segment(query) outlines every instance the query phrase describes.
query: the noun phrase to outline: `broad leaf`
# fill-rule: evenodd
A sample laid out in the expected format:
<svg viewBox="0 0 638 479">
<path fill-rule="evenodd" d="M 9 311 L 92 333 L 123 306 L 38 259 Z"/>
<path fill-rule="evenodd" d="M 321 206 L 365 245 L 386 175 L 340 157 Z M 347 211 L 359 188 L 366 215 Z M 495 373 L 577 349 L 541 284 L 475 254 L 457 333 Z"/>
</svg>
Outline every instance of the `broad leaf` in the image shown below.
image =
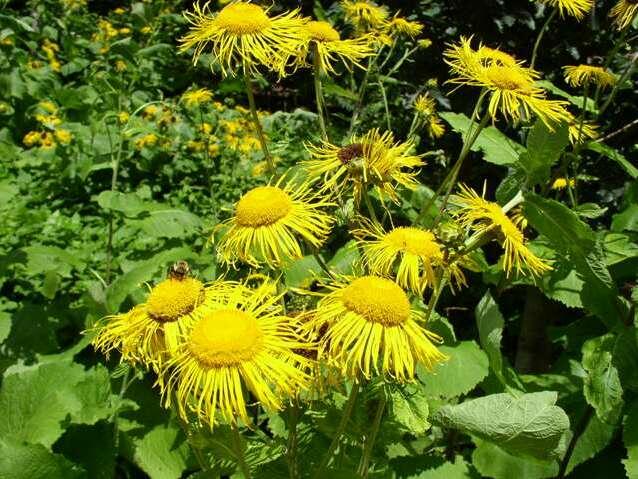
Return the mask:
<svg viewBox="0 0 638 479">
<path fill-rule="evenodd" d="M 530 132 L 527 141 L 527 151 L 520 158 L 520 164 L 525 171 L 531 184 L 543 184 L 547 182 L 550 176 L 551 167 L 558 161 L 562 153 L 569 143 L 568 130 L 567 125 L 556 126 L 554 131 L 550 131 L 543 121 L 538 120 Z"/>
<path fill-rule="evenodd" d="M 487 441 L 475 440 L 477 446 L 472 455 L 472 463 L 483 477 L 487 477 L 495 479 L 542 479 L 555 477 L 558 472 L 558 466 L 557 462 L 537 460 L 530 458 L 516 456 Z"/>
<path fill-rule="evenodd" d="M 621 412 L 623 404 L 623 392 L 617 368 L 612 362 L 612 351 L 614 344 L 614 338 L 611 334 L 588 340 L 583 346 L 583 359 L 582 364 L 587 374 L 584 380 L 584 394 L 587 401 L 596 411 L 597 416 L 603 421 L 612 424 L 616 422 Z"/>
<path fill-rule="evenodd" d="M 53 453 L 40 444 L 25 444 L 5 439 L 0 439 L 0 477 L 14 479 L 72 479 L 85 477 L 84 471 L 61 455 Z"/>
<path fill-rule="evenodd" d="M 623 422 L 623 442 L 627 452 L 627 458 L 623 460 L 627 478 L 633 478 L 638 477 L 638 401 L 634 401 L 629 408 Z"/>
</svg>

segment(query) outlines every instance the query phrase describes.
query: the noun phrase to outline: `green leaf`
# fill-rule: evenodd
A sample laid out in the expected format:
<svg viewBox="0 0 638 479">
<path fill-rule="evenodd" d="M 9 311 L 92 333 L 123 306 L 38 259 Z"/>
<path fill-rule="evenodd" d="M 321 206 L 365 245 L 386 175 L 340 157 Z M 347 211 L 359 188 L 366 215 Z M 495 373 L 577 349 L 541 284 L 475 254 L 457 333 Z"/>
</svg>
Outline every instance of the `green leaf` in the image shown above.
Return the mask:
<svg viewBox="0 0 638 479">
<path fill-rule="evenodd" d="M 189 460 L 190 448 L 180 428 L 170 422 L 169 424 L 156 426 L 142 437 L 134 441 L 134 460 L 152 479 L 179 479 L 188 466 Z"/>
<path fill-rule="evenodd" d="M 436 366 L 433 372 L 429 372 L 419 366 L 417 369 L 418 377 L 424 383 L 425 392 L 428 397 L 453 397 L 467 393 L 476 387 L 488 374 L 488 357 L 478 346 L 475 341 L 463 341 L 453 346 L 440 346 L 440 351 L 449 356 L 449 360 Z"/>
<path fill-rule="evenodd" d="M 143 282 L 151 280 L 157 271 L 162 267 L 166 269 L 170 263 L 195 257 L 195 255 L 189 247 L 182 247 L 163 251 L 148 259 L 137 263 L 133 268 L 117 278 L 108 288 L 106 292 L 106 306 L 108 311 L 112 312 L 116 312 L 121 304 L 131 292 L 140 287 Z"/>
<path fill-rule="evenodd" d="M 418 386 L 408 388 L 406 392 L 398 391 L 391 392 L 391 408 L 392 417 L 402 428 L 416 436 L 424 434 L 430 427 L 428 420 L 429 412 L 429 406 L 423 388 Z"/>
<path fill-rule="evenodd" d="M 69 276 L 72 269 L 75 268 L 80 269 L 83 265 L 82 261 L 68 251 L 55 246 L 34 245 L 23 248 L 27 256 L 27 263 L 25 272 L 29 275 L 34 275 L 54 271 L 63 276 Z"/>
<path fill-rule="evenodd" d="M 526 172 L 531 184 L 544 184 L 549 180 L 551 167 L 558 161 L 561 155 L 569 143 L 568 128 L 566 124 L 555 127 L 555 131 L 550 131 L 543 121 L 538 120 L 528 135 L 527 144 L 527 150 L 520 158 L 520 164 Z"/>
<path fill-rule="evenodd" d="M 15 366 L 6 371 L 0 394 L 0 414 L 4 419 L 0 424 L 0 436 L 30 443 L 51 446 L 63 432 L 63 422 L 69 418 L 76 423 L 92 423 L 99 419 L 109 416 L 112 412 L 109 399 L 110 392 L 103 385 L 97 384 L 93 392 L 91 381 L 104 373 L 93 370 L 85 371 L 81 365 L 66 360 L 31 366 Z"/>
<path fill-rule="evenodd" d="M 294 261 L 283 269 L 286 287 L 294 288 L 308 288 L 319 278 L 323 277 L 323 271 L 320 264 L 314 256 L 307 256 Z"/>
<path fill-rule="evenodd" d="M 584 103 L 584 98 L 581 96 L 574 96 L 555 86 L 554 84 L 547 80 L 539 80 L 535 83 L 539 86 L 546 89 L 555 94 L 566 99 L 575 106 L 582 110 Z M 596 114 L 598 113 L 598 109 L 595 107 L 594 102 L 590 99 L 585 106 L 586 106 L 586 111 Z"/>
<path fill-rule="evenodd" d="M 616 233 L 609 233 L 604 236 L 602 245 L 605 255 L 605 263 L 609 266 L 620 263 L 620 262 L 638 257 L 638 245 L 632 241 L 628 235 Z"/>
<path fill-rule="evenodd" d="M 489 126 L 482 130 L 472 147 L 472 151 L 483 151 L 485 161 L 498 165 L 506 165 L 515 164 L 518 160 L 520 154 L 525 151 L 524 147 L 506 136 L 493 126 Z M 470 119 L 466 115 L 450 112 L 443 112 L 439 115 L 451 125 L 455 132 L 463 135 L 467 132 L 471 123 Z"/>
<path fill-rule="evenodd" d="M 542 479 L 555 477 L 558 472 L 558 466 L 556 462 L 546 461 L 540 461 L 528 458 L 520 457 L 511 454 L 494 444 L 485 441 L 475 440 L 477 447 L 472 454 L 472 463 L 483 477 L 487 477 L 495 479 Z"/>
<path fill-rule="evenodd" d="M 562 457 L 564 446 L 560 440 L 569 428 L 569 419 L 563 410 L 555 404 L 558 393 L 550 391 L 524 394 L 518 398 L 506 393 L 489 395 L 453 406 L 447 405 L 438 410 L 431 420 L 435 424 L 455 429 L 491 442 L 515 455 L 524 455 L 538 459 L 557 458 Z"/>
<path fill-rule="evenodd" d="M 132 220 L 130 224 L 137 225 L 143 232 L 152 237 L 159 238 L 182 238 L 195 233 L 202 225 L 201 219 L 196 215 L 189 212 L 177 209 L 164 209 L 147 212 L 149 215 L 139 220 Z"/>
<path fill-rule="evenodd" d="M 587 401 L 596 411 L 597 416 L 603 421 L 612 424 L 616 422 L 620 416 L 623 404 L 623 392 L 617 368 L 612 362 L 612 351 L 614 344 L 614 337 L 609 334 L 601 337 L 591 339 L 585 342 L 582 348 L 583 356 L 582 364 L 587 374 L 584 380 L 584 394 Z"/>
<path fill-rule="evenodd" d="M 350 275 L 355 271 L 355 264 L 360 261 L 360 253 L 355 241 L 354 240 L 347 243 L 347 244 L 337 250 L 337 251 L 328 263 L 329 270 L 336 273 Z"/>
<path fill-rule="evenodd" d="M 5 439 L 0 439 L 0 477 L 14 479 L 72 479 L 85 476 L 84 471 L 69 461 L 62 455 L 53 453 L 40 444 L 23 444 Z"/>
<path fill-rule="evenodd" d="M 630 177 L 635 179 L 638 178 L 638 169 L 632 164 L 619 152 L 610 146 L 596 142 L 588 142 L 587 149 L 601 154 L 614 161 L 620 165 Z"/>
<path fill-rule="evenodd" d="M 638 204 L 631 204 L 622 211 L 613 215 L 612 219 L 611 230 L 616 232 L 629 231 L 633 232 L 638 231 Z"/>
<path fill-rule="evenodd" d="M 63 435 L 55 444 L 55 450 L 62 453 L 66 457 L 84 468 L 87 472 L 88 478 L 93 479 L 112 479 L 115 475 L 115 461 L 117 453 L 115 448 L 112 422 L 101 421 L 93 426 L 75 425 L 68 427 Z"/>
<path fill-rule="evenodd" d="M 627 452 L 627 458 L 622 461 L 625 468 L 627 478 L 633 478 L 638 477 L 638 401 L 634 401 L 628 409 L 623 422 L 623 442 Z"/>
<path fill-rule="evenodd" d="M 556 264 L 553 270 L 548 275 L 544 275 L 542 279 L 542 291 L 550 298 L 556 300 L 571 308 L 583 308 L 581 297 L 584 282 L 575 270 L 571 268 L 571 264 Z"/>
<path fill-rule="evenodd" d="M 630 389 L 634 391 L 638 391 L 638 358 L 638 328 L 633 327 L 629 328 L 625 328 L 616 338 L 613 348 L 613 363 L 618 370 L 623 389 Z"/>
<path fill-rule="evenodd" d="M 492 369 L 500 375 L 503 364 L 501 353 L 501 343 L 504 324 L 504 319 L 489 291 L 487 291 L 476 307 L 475 313 L 479 334 L 479 338 L 482 349 L 487 353 Z"/>
<path fill-rule="evenodd" d="M 147 203 L 135 193 L 125 193 L 117 191 L 112 191 L 108 190 L 100 193 L 96 199 L 97 203 L 103 208 L 107 210 L 111 210 L 120 212 L 127 216 L 135 216 L 149 209 L 149 204 Z"/>
<path fill-rule="evenodd" d="M 460 456 L 456 456 L 453 461 L 444 462 L 441 466 L 426 470 L 415 476 L 411 476 L 411 479 L 468 479 L 476 477 L 475 474 L 472 474 L 465 460 Z"/>
<path fill-rule="evenodd" d="M 616 424 L 608 424 L 601 421 L 594 415 L 589 421 L 586 428 L 578 439 L 569 461 L 566 474 L 569 474 L 576 466 L 592 458 L 602 451 L 611 441 L 616 430 Z"/>
<path fill-rule="evenodd" d="M 552 246 L 574 266 L 584 282 L 581 298 L 584 306 L 604 321 L 609 323 L 619 321 L 622 309 L 617 297 L 615 287 L 610 274 L 602 259 L 602 249 L 594 233 L 589 226 L 581 221 L 576 214 L 560 203 L 553 200 L 546 199 L 529 192 L 525 197 L 524 209 L 526 217 L 534 228 L 549 239 Z"/>
</svg>

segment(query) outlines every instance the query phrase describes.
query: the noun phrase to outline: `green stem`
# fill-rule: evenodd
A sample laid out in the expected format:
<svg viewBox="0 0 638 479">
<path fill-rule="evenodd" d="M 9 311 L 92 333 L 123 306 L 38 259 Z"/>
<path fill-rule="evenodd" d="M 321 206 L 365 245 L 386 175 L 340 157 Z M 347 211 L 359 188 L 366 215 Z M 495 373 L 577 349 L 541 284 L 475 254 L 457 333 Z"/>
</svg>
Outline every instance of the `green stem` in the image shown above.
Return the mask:
<svg viewBox="0 0 638 479">
<path fill-rule="evenodd" d="M 320 57 L 318 53 L 317 45 L 314 42 L 312 46 L 313 54 L 313 63 L 314 67 L 313 72 L 316 103 L 318 117 L 323 140 L 328 142 L 328 137 L 325 116 L 325 105 L 322 86 L 321 75 L 322 71 L 321 70 Z"/>
<path fill-rule="evenodd" d="M 530 64 L 530 68 L 533 69 L 536 63 L 539 47 L 543 37 L 549 26 L 551 22 L 554 18 L 558 12 L 558 8 L 554 8 L 553 10 L 547 18 L 540 31 L 537 37 L 534 45 Z"/>
<path fill-rule="evenodd" d="M 638 61 L 638 54 L 634 54 L 633 60 L 628 66 L 625 71 L 621 76 L 619 80 L 615 83 L 611 91 L 609 96 L 603 105 L 598 112 L 597 118 L 603 115 L 603 114 L 611 104 L 623 83 L 630 77 L 634 70 L 636 66 L 636 62 Z"/>
<path fill-rule="evenodd" d="M 299 407 L 294 399 L 290 409 L 289 431 L 286 455 L 288 460 L 289 474 L 290 479 L 296 479 L 299 475 L 297 459 L 297 447 L 298 441 L 297 432 L 297 428 L 299 412 Z"/>
<path fill-rule="evenodd" d="M 625 44 L 625 40 L 629 32 L 629 28 L 627 28 L 622 31 L 620 36 L 614 46 L 610 52 L 607 56 L 603 65 L 603 69 L 608 69 L 621 48 Z M 594 105 L 598 105 L 602 89 L 600 85 L 597 85 L 596 90 L 594 96 Z"/>
<path fill-rule="evenodd" d="M 351 136 L 353 132 L 356 125 L 357 120 L 362 108 L 365 95 L 369 79 L 370 72 L 374 68 L 376 60 L 379 57 L 376 55 L 371 57 L 370 57 L 359 91 L 357 102 L 352 116 L 347 137 Z"/>
<path fill-rule="evenodd" d="M 111 279 L 112 268 L 113 250 L 114 224 L 114 218 L 113 211 L 109 209 L 108 226 L 107 253 L 106 276 L 106 283 L 110 285 Z M 111 193 L 117 190 L 118 177 L 123 145 L 123 135 L 122 128 L 120 125 L 119 134 L 118 150 L 115 157 L 112 162 Z M 121 111 L 121 97 L 118 97 L 118 111 Z"/>
<path fill-rule="evenodd" d="M 378 219 L 375 210 L 369 197 L 368 191 L 364 191 L 364 200 L 371 219 L 376 223 L 378 223 Z"/>
<path fill-rule="evenodd" d="M 381 93 L 385 111 L 386 121 L 387 130 L 391 132 L 391 127 L 390 112 L 388 103 L 387 98 L 386 91 L 383 85 L 383 82 L 380 80 L 378 83 Z"/>
<path fill-rule="evenodd" d="M 379 401 L 378 403 L 369 437 L 365 443 L 363 455 L 359 468 L 359 474 L 365 479 L 368 477 L 368 473 L 374 447 L 379 430 L 386 404 L 385 394 Z"/>
<path fill-rule="evenodd" d="M 237 424 L 231 425 L 233 447 L 237 461 L 237 463 L 240 469 L 244 479 L 251 479 L 250 471 L 245 459 L 244 452 L 241 442 L 241 436 Z"/>
<path fill-rule="evenodd" d="M 359 391 L 359 384 L 355 382 L 353 385 L 343 411 L 341 419 L 334 436 L 328 449 L 318 468 L 313 476 L 313 479 L 317 479 L 327 477 L 323 473 L 326 467 L 327 467 L 340 443 L 340 440 L 346 428 L 354 408 Z"/>
<path fill-rule="evenodd" d="M 435 309 L 441 296 L 442 292 L 445 287 L 446 283 L 446 278 L 442 275 L 442 276 L 435 286 L 435 288 L 431 296 L 427 306 L 427 311 L 425 316 L 424 323 L 425 325 L 430 320 L 431 316 Z"/>
<path fill-rule="evenodd" d="M 255 99 L 254 96 L 252 82 L 248 74 L 244 75 L 246 91 L 248 98 L 252 119 L 257 132 L 263 154 L 270 170 L 271 174 L 275 174 L 275 167 L 271 156 L 268 149 L 266 141 L 260 121 L 258 117 Z"/>
<path fill-rule="evenodd" d="M 333 274 L 330 270 L 328 266 L 317 250 L 316 249 L 313 251 L 313 255 L 322 269 L 330 278 L 334 279 L 334 275 Z"/>
</svg>

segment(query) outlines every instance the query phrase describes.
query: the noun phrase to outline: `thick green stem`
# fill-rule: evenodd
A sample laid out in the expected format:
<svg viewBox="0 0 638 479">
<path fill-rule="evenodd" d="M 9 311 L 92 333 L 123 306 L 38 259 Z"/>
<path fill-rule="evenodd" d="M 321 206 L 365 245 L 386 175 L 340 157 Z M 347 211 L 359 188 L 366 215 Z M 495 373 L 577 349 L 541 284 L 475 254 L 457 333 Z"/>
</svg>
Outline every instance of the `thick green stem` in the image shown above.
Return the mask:
<svg viewBox="0 0 638 479">
<path fill-rule="evenodd" d="M 236 423 L 231 426 L 232 433 L 232 437 L 233 447 L 238 465 L 241 472 L 245 479 L 251 479 L 250 471 L 244 455 L 244 450 L 242 444 L 240 432 Z"/>
<path fill-rule="evenodd" d="M 551 22 L 554 18 L 558 12 L 558 8 L 554 8 L 553 10 L 547 18 L 540 31 L 537 37 L 533 48 L 530 66 L 533 69 L 536 63 L 539 48 L 544 35 L 548 28 Z"/>
<path fill-rule="evenodd" d="M 326 125 L 325 112 L 325 105 L 322 86 L 321 76 L 322 72 L 319 53 L 318 53 L 316 44 L 313 43 L 312 50 L 313 48 L 313 60 L 314 68 L 313 70 L 315 94 L 317 111 L 323 140 L 328 141 L 328 137 Z"/>
<path fill-rule="evenodd" d="M 365 97 L 365 91 L 366 93 L 370 73 L 376 64 L 377 55 L 370 57 L 367 68 L 366 68 L 362 82 L 360 86 L 357 102 L 352 116 L 347 137 L 348 136 L 351 136 L 354 131 L 359 115 L 363 106 L 363 102 Z"/>
<path fill-rule="evenodd" d="M 106 269 L 106 283 L 110 285 L 112 270 L 113 248 L 114 226 L 114 218 L 113 211 L 109 209 L 108 225 Z M 122 127 L 120 127 L 119 134 L 118 149 L 115 158 L 112 159 L 111 193 L 117 190 L 118 177 L 123 145 L 123 136 Z M 121 110 L 121 98 L 118 98 L 118 110 Z"/>
<path fill-rule="evenodd" d="M 368 473 L 374 447 L 379 430 L 386 404 L 385 394 L 379 401 L 376 409 L 371 431 L 365 443 L 364 450 L 359 469 L 359 474 L 365 479 L 368 477 Z"/>
<path fill-rule="evenodd" d="M 258 137 L 264 157 L 268 165 L 271 174 L 275 174 L 275 168 L 274 163 L 268 149 L 264 133 L 258 115 L 253 90 L 252 82 L 249 76 L 246 74 L 244 75 L 246 91 L 248 98 L 251 115 Z"/>
<path fill-rule="evenodd" d="M 366 206 L 371 219 L 376 223 L 379 223 L 378 218 L 375 211 L 374 206 L 373 206 L 368 193 L 366 190 L 363 195 Z"/>
<path fill-rule="evenodd" d="M 296 479 L 299 475 L 297 459 L 297 444 L 298 446 L 297 427 L 298 419 L 300 410 L 295 400 L 294 399 L 289 411 L 289 431 L 286 455 L 288 463 L 290 479 Z"/>
<path fill-rule="evenodd" d="M 598 112 L 597 117 L 603 116 L 603 114 L 611 104 L 618 92 L 620 88 L 624 83 L 631 75 L 636 67 L 636 63 L 638 60 L 638 54 L 634 54 L 632 62 L 628 66 L 625 71 L 621 76 L 619 80 L 615 83 L 613 88 L 611 91 L 609 96 L 603 105 Z"/>
<path fill-rule="evenodd" d="M 326 477 L 323 473 L 325 469 L 329 464 L 336 450 L 340 443 L 341 438 L 346 428 L 351 416 L 359 391 L 359 384 L 355 382 L 353 385 L 343 411 L 341 419 L 327 452 L 312 478 L 315 479 Z"/>
</svg>

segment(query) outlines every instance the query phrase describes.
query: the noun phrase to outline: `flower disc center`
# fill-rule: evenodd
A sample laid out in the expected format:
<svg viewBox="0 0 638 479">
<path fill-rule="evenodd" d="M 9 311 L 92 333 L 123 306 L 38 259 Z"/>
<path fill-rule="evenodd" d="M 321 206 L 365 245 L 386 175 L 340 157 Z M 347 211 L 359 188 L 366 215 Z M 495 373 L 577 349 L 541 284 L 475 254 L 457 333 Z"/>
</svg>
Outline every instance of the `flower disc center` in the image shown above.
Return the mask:
<svg viewBox="0 0 638 479">
<path fill-rule="evenodd" d="M 235 366 L 251 360 L 259 352 L 263 339 L 263 334 L 256 319 L 248 313 L 234 309 L 211 311 L 195 325 L 190 336 L 189 348 L 199 363 L 211 368 Z"/>
<path fill-rule="evenodd" d="M 532 85 L 526 76 L 516 68 L 497 65 L 493 65 L 486 68 L 486 73 L 489 80 L 498 88 L 502 90 L 508 90 L 512 91 L 517 90 L 527 90 Z"/>
<path fill-rule="evenodd" d="M 365 276 L 355 280 L 342 291 L 342 302 L 347 309 L 360 315 L 368 321 L 391 327 L 405 323 L 410 318 L 410 304 L 406 294 L 398 285 L 388 279 L 371 276 Z"/>
<path fill-rule="evenodd" d="M 328 22 L 322 21 L 310 21 L 306 26 L 307 29 L 312 39 L 318 42 L 332 42 L 340 40 L 340 35 Z"/>
<path fill-rule="evenodd" d="M 237 223 L 241 226 L 248 227 L 258 227 L 270 225 L 285 217 L 291 211 L 293 204 L 292 200 L 288 194 L 279 188 L 272 186 L 256 187 L 244 195 L 237 204 L 235 214 Z"/>
<path fill-rule="evenodd" d="M 270 26 L 271 22 L 266 13 L 262 8 L 256 5 L 247 3 L 239 2 L 227 6 L 221 10 L 215 19 L 216 26 L 236 35 L 253 34 L 261 32 Z"/>
<path fill-rule="evenodd" d="M 362 143 L 353 143 L 342 148 L 337 152 L 337 156 L 343 165 L 347 165 L 355 159 L 363 157 L 364 153 L 364 148 Z"/>
<path fill-rule="evenodd" d="M 442 259 L 442 253 L 439 245 L 436 243 L 434 234 L 431 232 L 412 227 L 398 227 L 387 234 L 385 238 L 387 242 L 401 251 L 419 256 L 426 257 L 433 259 Z"/>
<path fill-rule="evenodd" d="M 170 278 L 163 281 L 153 288 L 147 300 L 146 305 L 148 313 L 155 321 L 162 322 L 172 322 L 193 311 L 197 305 L 203 302 L 205 293 L 203 284 L 198 280 L 194 278 L 186 278 L 182 279 Z"/>
</svg>

